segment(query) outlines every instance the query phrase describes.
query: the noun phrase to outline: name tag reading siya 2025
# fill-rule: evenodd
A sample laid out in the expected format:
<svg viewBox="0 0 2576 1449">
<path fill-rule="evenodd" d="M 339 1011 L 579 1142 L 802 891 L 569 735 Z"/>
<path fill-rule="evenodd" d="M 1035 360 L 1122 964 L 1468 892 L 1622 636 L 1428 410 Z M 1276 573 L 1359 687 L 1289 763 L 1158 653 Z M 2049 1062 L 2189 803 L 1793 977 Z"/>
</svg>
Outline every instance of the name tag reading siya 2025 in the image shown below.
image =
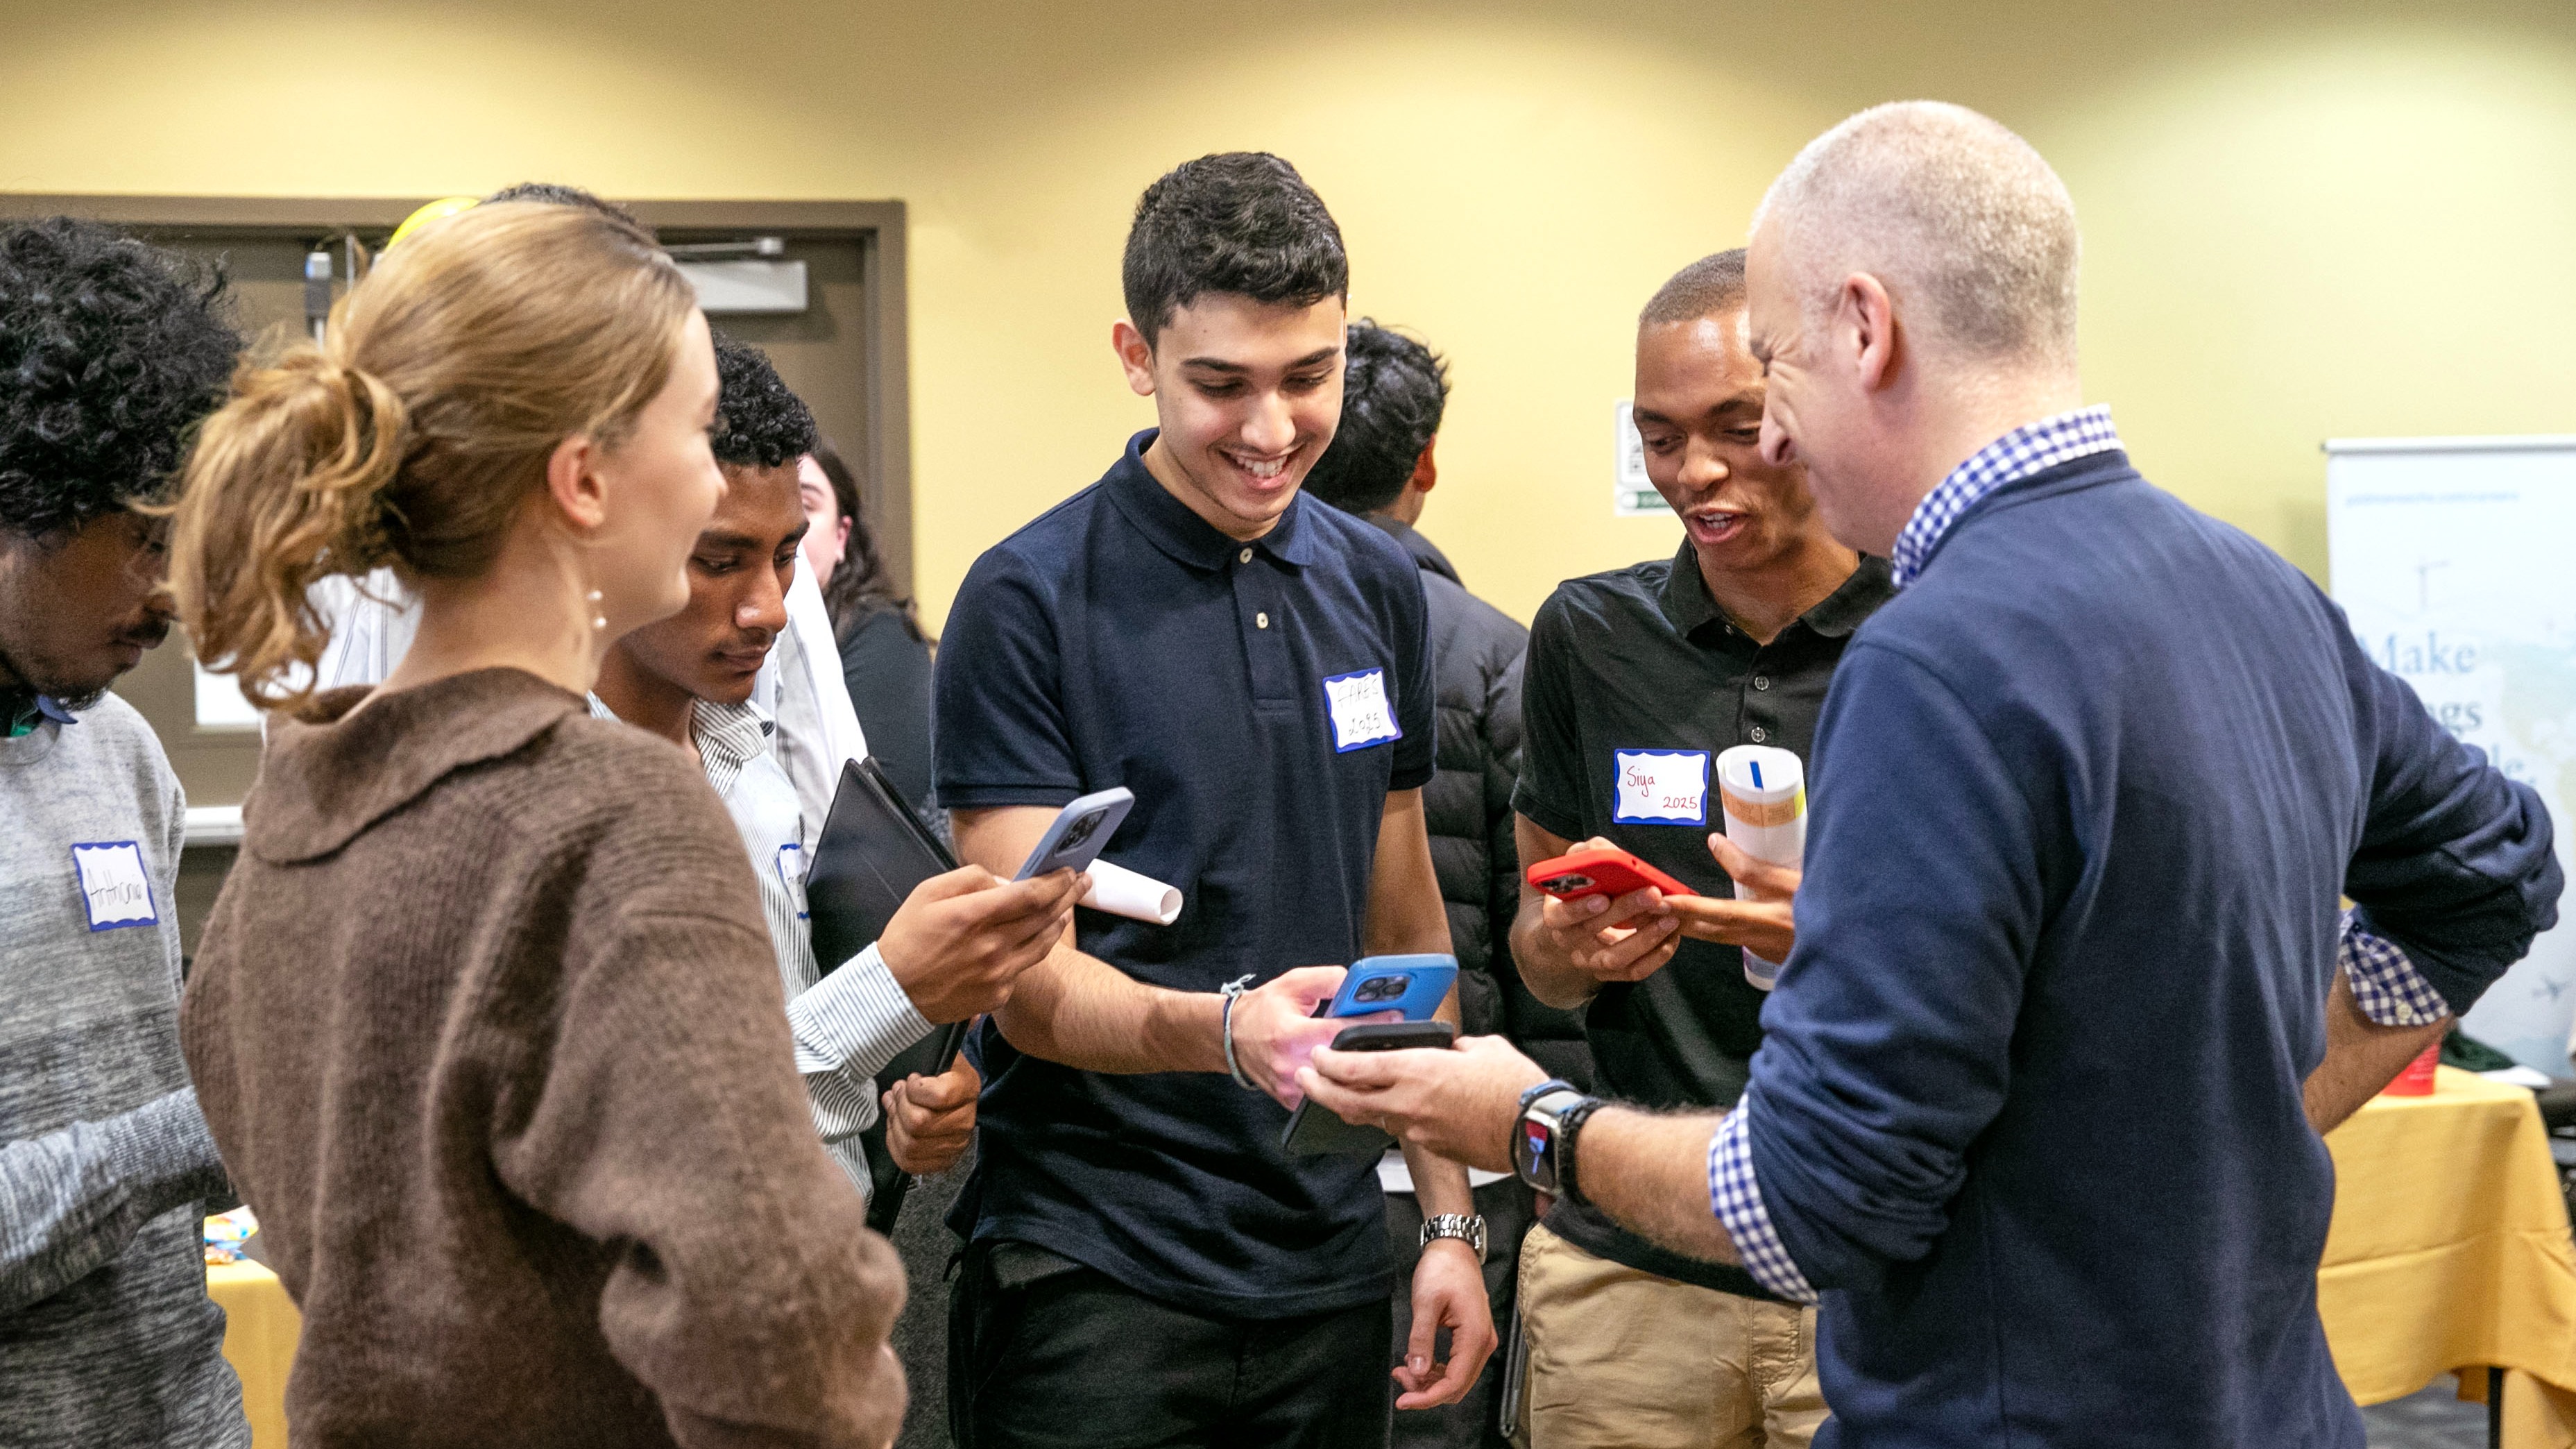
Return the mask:
<svg viewBox="0 0 2576 1449">
<path fill-rule="evenodd" d="M 1613 820 L 1618 823 L 1707 825 L 1707 794 L 1710 758 L 1707 751 L 1620 750 L 1613 752 L 1616 775 Z"/>
</svg>

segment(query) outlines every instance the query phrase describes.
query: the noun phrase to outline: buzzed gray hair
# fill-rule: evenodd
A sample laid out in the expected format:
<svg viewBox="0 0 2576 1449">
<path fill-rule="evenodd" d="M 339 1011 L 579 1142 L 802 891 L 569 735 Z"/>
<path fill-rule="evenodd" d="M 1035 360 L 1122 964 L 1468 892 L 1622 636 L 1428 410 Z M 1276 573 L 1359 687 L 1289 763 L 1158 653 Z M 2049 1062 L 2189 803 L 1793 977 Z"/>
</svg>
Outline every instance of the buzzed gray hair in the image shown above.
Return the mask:
<svg viewBox="0 0 2576 1449">
<path fill-rule="evenodd" d="M 1746 251 L 1738 247 L 1702 258 L 1681 269 L 1663 284 L 1646 305 L 1639 316 L 1640 325 L 1685 323 L 1743 307 L 1746 297 Z"/>
<path fill-rule="evenodd" d="M 2052 168 L 2030 145 L 2004 126 L 1967 108 L 1939 101 L 1885 103 L 1854 115 L 1808 144 L 1771 186 L 1755 216 L 1755 229 L 1776 224 L 1783 262 L 1810 315 L 1828 305 L 1843 278 L 1860 271 L 1878 277 L 1898 303 L 1924 306 L 1934 336 L 1971 356 L 2073 365 L 2075 361 L 2080 240 L 2072 198 Z"/>
</svg>

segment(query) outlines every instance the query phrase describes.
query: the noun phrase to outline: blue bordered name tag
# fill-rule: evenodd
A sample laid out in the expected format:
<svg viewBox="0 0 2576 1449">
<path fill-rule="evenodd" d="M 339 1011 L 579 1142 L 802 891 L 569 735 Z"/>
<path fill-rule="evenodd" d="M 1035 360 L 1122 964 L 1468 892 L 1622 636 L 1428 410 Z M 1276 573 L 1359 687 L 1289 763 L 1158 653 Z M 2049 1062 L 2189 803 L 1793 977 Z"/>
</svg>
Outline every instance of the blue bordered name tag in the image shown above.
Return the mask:
<svg viewBox="0 0 2576 1449">
<path fill-rule="evenodd" d="M 1395 718 L 1385 684 L 1384 669 L 1372 669 L 1323 678 L 1322 683 L 1332 725 L 1337 753 L 1360 749 L 1401 738 L 1403 733 Z"/>
<path fill-rule="evenodd" d="M 71 853 L 91 932 L 159 923 L 147 867 L 136 841 L 73 843 Z"/>
<path fill-rule="evenodd" d="M 801 845 L 796 842 L 787 842 L 778 847 L 775 865 L 782 883 L 791 902 L 796 905 L 796 918 L 801 921 L 810 919 L 804 892 L 805 863 Z"/>
<path fill-rule="evenodd" d="M 1614 752 L 1615 786 L 1613 822 L 1628 824 L 1680 824 L 1704 826 L 1708 823 L 1707 798 L 1710 758 L 1708 751 L 1674 750 L 1618 750 Z"/>
</svg>

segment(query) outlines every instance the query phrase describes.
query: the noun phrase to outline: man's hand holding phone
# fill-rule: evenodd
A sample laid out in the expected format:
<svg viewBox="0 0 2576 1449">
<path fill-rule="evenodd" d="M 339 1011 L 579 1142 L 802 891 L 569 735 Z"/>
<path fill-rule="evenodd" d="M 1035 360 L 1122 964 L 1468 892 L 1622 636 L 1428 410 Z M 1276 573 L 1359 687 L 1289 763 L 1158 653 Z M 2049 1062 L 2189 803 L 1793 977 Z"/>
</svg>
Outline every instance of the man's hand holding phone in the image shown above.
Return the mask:
<svg viewBox="0 0 2576 1449">
<path fill-rule="evenodd" d="M 879 953 L 914 1007 L 929 1021 L 943 1025 L 994 1010 L 1008 1000 L 1020 975 L 1043 959 L 1063 935 L 1066 921 L 1087 884 L 1087 876 L 1063 869 L 1023 881 L 1003 881 L 979 866 L 969 865 L 920 883 L 893 916 L 878 942 Z"/>
<path fill-rule="evenodd" d="M 1327 1047 L 1343 1029 L 1362 1022 L 1401 1020 L 1401 1013 L 1393 1010 L 1360 1016 L 1318 1017 L 1317 1009 L 1334 998 L 1348 970 L 1340 965 L 1295 968 L 1243 994 L 1231 1009 L 1235 1062 L 1260 1089 L 1293 1110 L 1304 1098 L 1297 1077 L 1319 1047 Z"/>
<path fill-rule="evenodd" d="M 1682 935 L 1671 902 L 1678 900 L 1650 884 L 1618 895 L 1588 894 L 1567 899 L 1551 894 L 1543 898 L 1541 918 L 1542 943 L 1573 969 L 1600 982 L 1631 982 L 1647 978 L 1669 962 Z M 1596 837 L 1575 848 L 1577 852 L 1617 850 L 1610 841 Z"/>
</svg>

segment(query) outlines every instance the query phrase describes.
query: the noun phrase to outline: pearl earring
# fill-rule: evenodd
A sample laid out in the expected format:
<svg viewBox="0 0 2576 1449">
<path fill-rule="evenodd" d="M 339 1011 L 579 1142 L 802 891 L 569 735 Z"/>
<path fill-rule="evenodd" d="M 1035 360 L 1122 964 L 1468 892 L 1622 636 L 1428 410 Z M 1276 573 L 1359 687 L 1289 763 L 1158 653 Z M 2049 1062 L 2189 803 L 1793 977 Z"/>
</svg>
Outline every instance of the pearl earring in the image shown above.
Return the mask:
<svg viewBox="0 0 2576 1449">
<path fill-rule="evenodd" d="M 605 630 L 607 621 L 600 609 L 602 598 L 602 592 L 594 588 L 587 594 L 587 601 L 592 608 L 594 616 L 591 622 L 594 630 Z"/>
</svg>

